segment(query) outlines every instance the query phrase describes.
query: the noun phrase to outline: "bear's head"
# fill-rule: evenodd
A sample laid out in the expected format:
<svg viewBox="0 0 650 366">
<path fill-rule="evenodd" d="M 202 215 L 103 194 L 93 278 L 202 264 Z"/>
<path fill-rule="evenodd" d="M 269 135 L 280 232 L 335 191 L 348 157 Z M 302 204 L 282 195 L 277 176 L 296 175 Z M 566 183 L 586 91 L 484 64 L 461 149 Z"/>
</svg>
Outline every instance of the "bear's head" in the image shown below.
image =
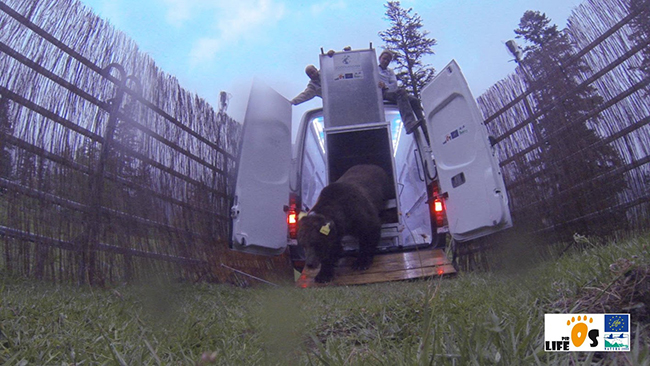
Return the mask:
<svg viewBox="0 0 650 366">
<path fill-rule="evenodd" d="M 306 256 L 306 266 L 313 269 L 318 267 L 323 260 L 330 263 L 335 263 L 340 253 L 340 247 L 337 237 L 337 229 L 333 221 L 320 214 L 311 213 L 299 220 L 297 238 L 298 244 L 304 248 Z"/>
</svg>

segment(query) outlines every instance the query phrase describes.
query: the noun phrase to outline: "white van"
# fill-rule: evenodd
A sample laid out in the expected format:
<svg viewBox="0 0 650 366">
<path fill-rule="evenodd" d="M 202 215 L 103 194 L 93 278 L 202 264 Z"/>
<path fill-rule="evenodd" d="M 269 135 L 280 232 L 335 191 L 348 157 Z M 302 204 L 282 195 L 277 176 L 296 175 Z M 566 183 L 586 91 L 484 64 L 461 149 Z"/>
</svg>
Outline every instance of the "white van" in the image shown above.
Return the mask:
<svg viewBox="0 0 650 366">
<path fill-rule="evenodd" d="M 298 213 L 308 211 L 315 203 L 322 188 L 337 179 L 351 166 L 359 164 L 375 164 L 383 167 L 392 179 L 394 195 L 386 204 L 381 242 L 378 248 L 380 252 L 408 251 L 416 248 L 445 246 L 447 233 L 458 242 L 479 238 L 512 226 L 505 185 L 479 109 L 455 60 L 446 66 L 422 92 L 422 101 L 426 118 L 426 129 L 419 128 L 409 135 L 404 132 L 397 106 L 384 103 L 378 86 L 377 57 L 373 48 L 320 56 L 320 70 L 323 89 L 323 108 L 309 111 L 302 116 L 295 144 L 291 143 L 291 105 L 288 100 L 267 86 L 256 83 L 252 87 L 244 123 L 243 139 L 239 156 L 239 167 L 232 210 L 231 248 L 248 253 L 274 255 L 281 254 L 289 246 L 295 267 L 300 270 L 305 260 L 295 240 Z M 352 237 L 344 240 L 346 250 L 354 252 L 356 243 Z"/>
</svg>

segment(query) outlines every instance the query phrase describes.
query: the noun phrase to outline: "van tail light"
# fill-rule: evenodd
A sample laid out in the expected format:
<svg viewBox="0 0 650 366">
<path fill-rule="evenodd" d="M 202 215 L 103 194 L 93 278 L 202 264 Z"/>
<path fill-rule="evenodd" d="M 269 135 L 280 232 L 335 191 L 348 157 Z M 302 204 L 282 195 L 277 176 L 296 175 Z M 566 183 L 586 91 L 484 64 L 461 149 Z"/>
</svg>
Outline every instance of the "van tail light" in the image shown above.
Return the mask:
<svg viewBox="0 0 650 366">
<path fill-rule="evenodd" d="M 446 215 L 445 198 L 447 198 L 447 193 L 439 194 L 439 188 L 435 182 L 428 187 L 431 189 L 430 193 L 431 200 L 429 201 L 430 207 L 430 211 L 432 224 L 435 224 L 438 229 L 445 227 Z"/>
<path fill-rule="evenodd" d="M 436 199 L 435 201 L 434 199 L 434 211 L 437 213 L 443 212 L 444 211 L 443 206 L 443 204 L 441 200 L 440 199 Z"/>
<path fill-rule="evenodd" d="M 298 222 L 300 217 L 299 215 L 300 213 L 298 207 L 300 207 L 298 196 L 293 193 L 290 193 L 289 200 L 289 205 L 284 206 L 284 210 L 287 214 L 288 236 L 289 239 L 297 239 Z"/>
<path fill-rule="evenodd" d="M 293 207 L 288 211 L 287 220 L 289 231 L 289 238 L 292 239 L 296 239 L 297 237 L 298 221 L 298 214 L 296 210 Z"/>
<path fill-rule="evenodd" d="M 443 227 L 444 225 L 445 212 L 444 203 L 441 199 L 435 199 L 433 205 L 434 203 L 434 213 L 437 227 Z"/>
<path fill-rule="evenodd" d="M 296 224 L 297 222 L 297 215 L 295 211 L 293 211 L 289 213 L 288 218 L 288 223 L 289 225 Z"/>
</svg>

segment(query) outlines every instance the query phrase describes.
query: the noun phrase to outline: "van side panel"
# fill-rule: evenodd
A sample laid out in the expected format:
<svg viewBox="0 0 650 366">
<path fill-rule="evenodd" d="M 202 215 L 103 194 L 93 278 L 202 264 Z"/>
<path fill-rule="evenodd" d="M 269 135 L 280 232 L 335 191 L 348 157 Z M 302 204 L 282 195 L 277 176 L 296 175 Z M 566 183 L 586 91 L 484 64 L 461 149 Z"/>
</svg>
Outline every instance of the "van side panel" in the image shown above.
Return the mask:
<svg viewBox="0 0 650 366">
<path fill-rule="evenodd" d="M 424 173 L 419 156 L 419 152 L 415 140 L 410 136 L 405 134 L 398 140 L 394 155 L 396 171 L 397 191 L 399 195 L 400 209 L 405 228 L 402 234 L 402 241 L 404 246 L 430 244 L 432 239 L 432 228 L 428 200 L 428 196 Z"/>
<path fill-rule="evenodd" d="M 458 65 L 453 60 L 423 89 L 422 99 L 426 115 L 426 122 L 438 173 L 441 193 L 446 196 L 446 207 L 450 233 L 458 241 L 465 241 L 481 237 L 512 226 L 506 190 L 497 160 L 488 139 L 488 134 L 481 114 Z"/>
<path fill-rule="evenodd" d="M 239 160 L 239 167 L 232 210 L 233 227 L 232 232 L 232 247 L 238 250 L 258 254 L 280 254 L 287 246 L 287 228 L 285 207 L 289 199 L 289 183 L 291 164 L 291 104 L 282 96 L 267 86 L 257 82 L 252 87 L 244 123 L 244 129 Z"/>
</svg>

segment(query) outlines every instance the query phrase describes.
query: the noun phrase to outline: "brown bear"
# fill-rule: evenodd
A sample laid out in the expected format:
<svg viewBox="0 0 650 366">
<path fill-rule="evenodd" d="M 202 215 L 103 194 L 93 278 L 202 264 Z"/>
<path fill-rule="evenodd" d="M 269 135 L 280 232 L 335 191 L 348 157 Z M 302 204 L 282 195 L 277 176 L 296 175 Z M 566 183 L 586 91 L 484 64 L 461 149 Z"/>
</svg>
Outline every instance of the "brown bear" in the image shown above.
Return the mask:
<svg viewBox="0 0 650 366">
<path fill-rule="evenodd" d="M 349 235 L 357 238 L 359 242 L 359 251 L 357 259 L 353 265 L 354 269 L 365 270 L 372 264 L 374 252 L 380 240 L 382 222 L 380 215 L 388 195 L 390 186 L 387 174 L 381 167 L 374 165 L 355 165 L 349 169 L 335 182 L 328 185 L 322 190 L 316 203 L 306 216 L 302 217 L 299 222 L 297 238 L 299 244 L 306 250 L 306 264 L 308 268 L 316 268 L 320 264 L 321 268 L 315 280 L 320 283 L 332 281 L 334 273 L 334 267 L 343 253 L 341 240 L 344 236 Z"/>
</svg>

